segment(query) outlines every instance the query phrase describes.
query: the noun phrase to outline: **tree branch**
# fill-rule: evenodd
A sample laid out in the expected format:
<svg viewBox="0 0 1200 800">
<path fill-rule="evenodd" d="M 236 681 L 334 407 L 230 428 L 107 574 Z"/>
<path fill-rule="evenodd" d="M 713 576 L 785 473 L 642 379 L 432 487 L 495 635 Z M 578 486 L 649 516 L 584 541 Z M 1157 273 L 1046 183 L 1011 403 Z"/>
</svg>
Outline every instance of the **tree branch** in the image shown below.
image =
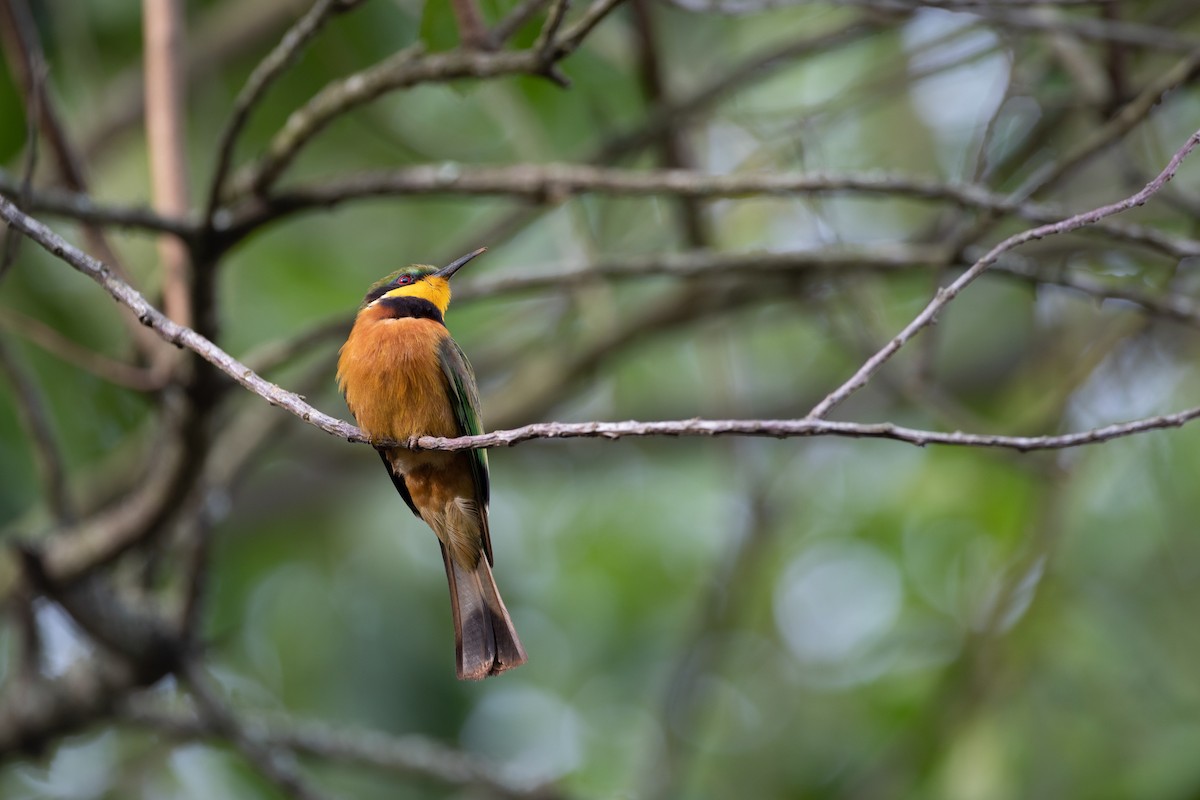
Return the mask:
<svg viewBox="0 0 1200 800">
<path fill-rule="evenodd" d="M 243 723 L 264 744 L 333 763 L 369 766 L 397 776 L 433 779 L 447 785 L 477 787 L 489 796 L 514 800 L 552 800 L 564 796 L 547 786 L 526 786 L 512 782 L 481 764 L 478 759 L 424 737 L 412 735 L 396 737 L 373 731 L 359 731 L 273 714 L 251 717 Z M 173 738 L 186 740 L 219 738 L 221 734 L 211 723 L 192 712 L 166 710 L 142 701 L 126 703 L 121 713 L 125 720 Z"/>
<path fill-rule="evenodd" d="M 824 422 L 817 412 L 832 406 L 867 382 L 876 369 L 931 320 L 933 315 L 1004 252 L 1033 239 L 1077 229 L 1107 216 L 1140 204 L 1161 189 L 1200 140 L 1200 131 L 1190 137 L 1159 176 L 1142 190 L 1125 200 L 1046 226 L 1034 228 L 1004 240 L 933 300 L 911 324 L 861 368 L 857 374 L 817 406 L 808 418 L 799 420 L 686 420 L 665 422 L 575 423 L 546 423 L 476 436 L 447 439 L 423 436 L 415 442 L 389 443 L 424 448 L 450 450 L 511 445 L 537 438 L 620 438 L 632 436 L 688 436 L 749 435 L 779 437 L 837 436 L 893 439 L 918 445 L 937 444 L 1010 448 L 1020 451 L 1066 448 L 1105 441 L 1150 430 L 1180 426 L 1200 415 L 1200 408 L 1057 437 L 1020 437 L 924 431 L 892 425 Z M 114 276 L 104 265 L 78 250 L 37 221 L 24 214 L 9 201 L 0 198 L 0 217 L 54 254 L 99 283 L 115 299 L 132 310 L 140 321 L 174 344 L 191 349 L 247 389 L 326 432 L 355 443 L 371 441 L 360 429 L 317 410 L 297 395 L 268 382 L 202 336 L 167 319 L 132 288 Z"/>
<path fill-rule="evenodd" d="M 212 178 L 203 223 L 211 229 L 237 140 L 255 107 L 275 80 L 295 62 L 303 48 L 321 29 L 335 11 L 343 11 L 349 8 L 342 0 L 316 0 L 307 13 L 291 27 L 271 52 L 254 70 L 235 100 L 231 116 L 218 138 L 216 166 Z"/>
<path fill-rule="evenodd" d="M 552 205 L 579 194 L 593 192 L 633 196 L 661 195 L 685 198 L 730 199 L 817 193 L 855 193 L 881 197 L 899 196 L 931 201 L 948 201 L 967 208 L 1014 214 L 1030 221 L 1047 223 L 1062 220 L 1066 213 L 1058 207 L 1015 199 L 978 185 L 887 173 L 741 173 L 714 175 L 686 169 L 627 169 L 574 164 L 554 164 L 495 167 L 441 164 L 330 178 L 312 185 L 287 189 L 264 200 L 249 201 L 233 211 L 229 235 L 237 240 L 274 217 L 316 208 L 329 208 L 360 198 L 442 194 L 458 196 L 511 196 Z M 1177 258 L 1200 255 L 1200 241 L 1175 236 L 1142 226 L 1100 222 L 1093 227 L 1108 236 L 1155 248 Z"/>
<path fill-rule="evenodd" d="M 937 294 L 917 316 L 883 348 L 865 362 L 857 372 L 810 411 L 807 419 L 819 419 L 867 383 L 873 374 L 921 330 L 933 323 L 938 312 L 990 266 L 1004 253 L 1026 242 L 1079 229 L 1109 216 L 1143 204 L 1166 185 L 1186 158 L 1200 142 L 1200 130 L 1197 130 L 1174 155 L 1160 174 L 1138 192 L 1118 202 L 1076 215 L 1056 223 L 1044 225 L 1012 235 L 993 247 L 969 269 L 947 287 L 938 290 Z"/>
<path fill-rule="evenodd" d="M 283 791 L 287 797 L 297 800 L 327 800 L 330 796 L 312 787 L 291 761 L 290 755 L 243 724 L 216 691 L 197 663 L 190 662 L 184 664 L 181 675 L 195 700 L 201 716 L 213 731 L 232 745 L 260 773 Z"/>
</svg>

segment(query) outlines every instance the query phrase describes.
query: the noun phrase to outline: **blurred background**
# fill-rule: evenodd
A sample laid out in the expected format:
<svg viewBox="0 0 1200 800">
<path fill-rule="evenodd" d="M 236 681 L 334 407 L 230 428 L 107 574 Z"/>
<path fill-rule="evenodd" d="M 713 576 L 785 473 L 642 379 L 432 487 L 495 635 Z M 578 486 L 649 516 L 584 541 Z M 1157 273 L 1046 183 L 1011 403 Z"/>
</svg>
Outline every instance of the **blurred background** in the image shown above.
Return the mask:
<svg viewBox="0 0 1200 800">
<path fill-rule="evenodd" d="M 122 309 L 90 281 L 27 240 L 0 271 L 0 528 L 6 540 L 52 548 L 139 495 L 169 459 L 173 404 L 189 402 L 201 438 L 165 510 L 142 522 L 133 543 L 89 571 L 134 608 L 172 618 L 181 603 L 192 612 L 214 701 L 196 694 L 170 669 L 108 684 L 84 703 L 67 678 L 136 659 L 98 636 L 62 592 L 4 574 L 0 795 L 7 798 L 546 797 L 583 798 L 1193 798 L 1200 795 L 1200 492 L 1200 433 L 1184 426 L 1075 449 L 1032 453 L 851 439 L 720 438 L 535 441 L 491 452 L 495 574 L 529 655 L 529 665 L 476 685 L 456 682 L 444 570 L 431 532 L 408 512 L 370 450 L 324 434 L 230 383 L 201 393 L 194 364 L 156 373 Z M 294 0 L 184 4 L 185 139 L 177 141 L 191 181 L 183 238 L 213 297 L 194 323 L 223 348 L 331 415 L 350 418 L 332 380 L 337 350 L 368 284 L 408 262 L 444 263 L 482 244 L 491 251 L 459 273 L 448 325 L 477 368 L 488 431 L 543 421 L 801 418 L 911 319 L 936 292 L 1005 235 L 1131 195 L 1162 169 L 1200 120 L 1200 9 L 1189 0 L 1073 2 L 654 0 L 569 5 L 552 2 L 371 0 L 335 12 L 251 108 L 211 228 L 203 215 L 222 137 L 247 78 L 310 6 Z M 1147 206 L 1078 233 L 1036 241 L 1005 256 L 832 417 L 937 429 L 1035 436 L 1082 430 L 1199 405 L 1197 273 L 1200 172 L 1191 162 Z M 77 193 L 112 211 L 152 204 L 142 87 L 143 10 L 119 0 L 6 0 L 5 67 L 0 79 L 0 189 L 68 239 L 105 261 L 116 254 L 129 280 L 158 305 L 165 281 L 155 224 L 86 213 Z M 582 34 L 553 70 L 466 71 L 392 87 L 331 117 L 270 185 L 247 189 L 293 111 L 405 49 L 413 60 L 525 53 L 570 32 Z M 45 120 L 34 125 L 13 21 L 24 6 L 45 58 L 44 90 L 87 183 L 72 182 Z M 436 192 L 406 181 L 354 192 L 373 177 L 427 165 Z M 597 168 L 565 181 L 563 163 Z M 712 174 L 749 181 L 722 191 Z"/>
</svg>

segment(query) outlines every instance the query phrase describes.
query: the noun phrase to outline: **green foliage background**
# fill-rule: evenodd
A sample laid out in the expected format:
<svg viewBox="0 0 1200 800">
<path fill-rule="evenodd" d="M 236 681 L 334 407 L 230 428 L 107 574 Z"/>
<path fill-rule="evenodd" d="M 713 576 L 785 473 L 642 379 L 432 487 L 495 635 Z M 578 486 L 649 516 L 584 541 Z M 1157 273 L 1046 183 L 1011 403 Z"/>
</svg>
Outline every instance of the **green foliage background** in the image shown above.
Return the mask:
<svg viewBox="0 0 1200 800">
<path fill-rule="evenodd" d="M 444 576 L 430 532 L 407 512 L 372 453 L 290 420 L 243 477 L 209 499 L 215 547 L 207 625 L 214 672 L 239 711 L 278 711 L 396 735 L 422 734 L 495 765 L 503 774 L 580 797 L 1191 798 L 1200 790 L 1200 559 L 1197 431 L 1172 429 L 1073 451 L 1026 454 L 851 440 L 549 440 L 491 452 L 496 576 L 531 658 L 527 667 L 481 684 L 456 683 Z M 889 274 L 728 275 L 695 283 L 697 311 L 598 346 L 680 292 L 681 280 L 659 277 L 488 297 L 454 305 L 447 322 L 479 370 L 489 429 L 542 420 L 800 417 L 918 311 L 942 277 L 918 265 Z M 789 63 L 679 125 L 701 171 L 890 171 L 1011 190 L 1100 125 L 1049 35 L 995 27 L 972 16 L 928 8 L 882 21 L 872 35 Z M 1189 407 L 1200 397 L 1196 330 L 1125 304 L 997 275 L 983 279 L 842 411 L 838 418 L 1001 433 L 1059 433 Z M 650 103 L 638 78 L 632 16 L 618 11 L 565 64 L 570 90 L 530 77 L 424 86 L 390 95 L 338 121 L 307 149 L 284 183 L 409 164 L 581 162 L 646 119 Z M 401 264 L 457 257 L 519 203 L 501 198 L 418 197 L 365 201 L 281 221 L 242 244 L 220 265 L 221 345 L 235 356 L 352 312 L 369 283 Z M 0 776 L 3 797 L 276 797 L 274 790 L 229 750 L 123 724 L 90 728 L 42 758 L 9 764 Z M 936 240 L 968 212 L 946 204 L 836 194 L 707 202 L 712 247 L 723 251 L 816 250 Z M 590 195 L 543 207 L 461 274 L 463 285 L 684 248 L 675 198 Z M 153 435 L 154 402 L 62 362 L 10 329 L 3 335 L 41 385 L 78 494 L 100 497 L 136 469 Z M 256 110 L 238 153 L 246 161 L 317 88 L 422 38 L 432 50 L 457 44 L 449 6 L 371 1 L 334 21 Z M 671 93 L 683 97 L 780 44 L 847 25 L 864 11 L 812 3 L 729 17 L 650 4 Z M 74 132 L 93 129 L 141 52 L 136 3 L 36 4 L 55 93 Z M 27 242 L 0 290 L 0 309 L 34 318 L 111 357 L 127 354 L 118 308 L 93 284 Z M 1156 172 L 1196 125 L 1197 93 L 1187 86 L 1045 199 L 1079 210 L 1120 198 Z M 1189 295 L 1195 264 L 1085 235 L 1030 246 L 1021 255 L 1119 285 Z M 189 93 L 189 152 L 197 204 L 234 96 L 270 41 L 205 69 Z M 0 395 L 0 524 L 8 537 L 36 537 L 50 528 L 11 393 Z M 139 203 L 148 197 L 145 141 L 136 127 L 96 145 L 88 167 L 98 199 Z M 454 797 L 471 791 L 358 768 L 314 766 L 315 779 L 344 798 Z M 327 338 L 270 378 L 345 419 L 331 376 L 338 340 Z M 18 94 L 8 77 L 0 81 L 0 157 L 19 175 L 26 127 Z M 1152 25 L 1175 15 L 1174 33 L 1200 38 L 1197 15 L 1168 2 L 1120 2 L 1124 20 Z M 148 296 L 158 281 L 153 240 L 129 231 L 116 240 Z M 1131 218 L 1181 237 L 1196 234 L 1187 204 L 1155 201 Z M 1135 91 L 1175 62 L 1179 53 L 1131 47 L 1127 78 Z M 1066 113 L 1005 176 L 989 173 L 1039 122 Z M 193 31 L 237 4 L 189 2 Z M 1194 198 L 1196 166 L 1186 166 L 1176 196 Z M 653 147 L 620 162 L 632 168 L 658 164 Z M 1026 224 L 1006 219 L 985 238 L 990 243 Z M 262 401 L 239 393 L 221 418 Z M 16 636 L 6 629 L 7 672 L 15 669 Z M 515 44 L 532 45 L 540 18 L 519 33 Z M 483 3 L 490 21 L 514 4 Z M 1104 44 L 1079 45 L 1100 66 Z M 1050 12 L 1090 20 L 1092 8 Z"/>
</svg>

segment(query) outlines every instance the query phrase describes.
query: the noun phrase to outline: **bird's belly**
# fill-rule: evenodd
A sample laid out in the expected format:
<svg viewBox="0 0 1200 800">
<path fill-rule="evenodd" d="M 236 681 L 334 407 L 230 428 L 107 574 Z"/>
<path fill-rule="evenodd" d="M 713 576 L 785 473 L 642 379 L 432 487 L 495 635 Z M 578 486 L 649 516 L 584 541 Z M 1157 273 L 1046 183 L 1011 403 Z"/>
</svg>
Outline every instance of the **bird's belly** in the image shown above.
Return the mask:
<svg viewBox="0 0 1200 800">
<path fill-rule="evenodd" d="M 360 331 L 356 325 L 339 361 L 339 375 L 348 404 L 360 427 L 373 438 L 387 438 L 403 441 L 415 436 L 457 436 L 458 431 L 438 353 L 444 328 L 430 321 L 406 318 L 380 321 Z"/>
</svg>

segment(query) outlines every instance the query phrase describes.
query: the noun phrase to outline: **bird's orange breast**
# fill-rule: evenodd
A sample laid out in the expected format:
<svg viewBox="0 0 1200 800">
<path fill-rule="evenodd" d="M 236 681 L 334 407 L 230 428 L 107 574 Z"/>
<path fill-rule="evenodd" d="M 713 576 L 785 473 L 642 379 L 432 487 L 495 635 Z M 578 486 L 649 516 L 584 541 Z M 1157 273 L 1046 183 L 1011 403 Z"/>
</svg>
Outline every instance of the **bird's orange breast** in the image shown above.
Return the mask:
<svg viewBox="0 0 1200 800">
<path fill-rule="evenodd" d="M 414 318 L 388 318 L 378 308 L 367 308 L 360 313 L 346 342 L 341 349 L 338 364 L 338 383 L 359 426 L 372 437 L 402 440 L 421 435 L 453 437 L 460 434 L 447 394 L 446 381 L 439 357 L 441 341 L 449 335 L 444 326 L 434 320 Z"/>
</svg>

